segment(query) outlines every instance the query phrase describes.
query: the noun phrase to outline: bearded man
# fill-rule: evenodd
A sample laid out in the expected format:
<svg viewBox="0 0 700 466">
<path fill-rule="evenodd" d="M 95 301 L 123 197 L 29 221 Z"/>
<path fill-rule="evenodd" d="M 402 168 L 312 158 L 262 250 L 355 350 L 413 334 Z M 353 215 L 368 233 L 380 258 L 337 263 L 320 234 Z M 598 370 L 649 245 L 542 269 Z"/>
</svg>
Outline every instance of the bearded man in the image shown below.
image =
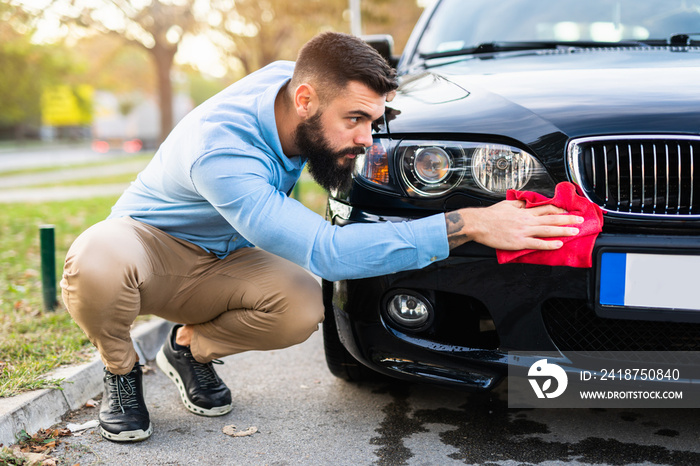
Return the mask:
<svg viewBox="0 0 700 466">
<path fill-rule="evenodd" d="M 306 165 L 316 181 L 326 189 L 341 189 L 349 185 L 356 156 L 372 145 L 372 123 L 384 115 L 385 105 L 397 88 L 396 73 L 377 52 L 355 36 L 325 32 L 304 45 L 296 62 L 276 62 L 237 82 L 192 111 L 172 131 L 149 164 L 115 204 L 109 217 L 78 236 L 67 255 L 61 287 L 67 310 L 97 348 L 104 363 L 104 395 L 99 417 L 101 435 L 113 441 L 138 441 L 148 438 L 153 430 L 143 396 L 141 367 L 129 333 L 136 316 L 151 313 L 176 323 L 156 359 L 158 365 L 178 387 L 184 406 L 196 415 L 219 416 L 233 409 L 231 393 L 212 367 L 217 358 L 246 351 L 281 349 L 308 339 L 324 317 L 321 288 L 309 272 L 329 280 L 366 277 L 422 267 L 447 257 L 450 249 L 472 240 L 500 249 L 557 249 L 563 243 L 539 238 L 576 235 L 578 229 L 566 226 L 583 221 L 552 206 L 523 210 L 521 201 L 505 201 L 488 208 L 464 209 L 409 222 L 334 226 L 288 196 Z M 370 254 L 374 259 L 370 266 L 362 259 Z"/>
</svg>

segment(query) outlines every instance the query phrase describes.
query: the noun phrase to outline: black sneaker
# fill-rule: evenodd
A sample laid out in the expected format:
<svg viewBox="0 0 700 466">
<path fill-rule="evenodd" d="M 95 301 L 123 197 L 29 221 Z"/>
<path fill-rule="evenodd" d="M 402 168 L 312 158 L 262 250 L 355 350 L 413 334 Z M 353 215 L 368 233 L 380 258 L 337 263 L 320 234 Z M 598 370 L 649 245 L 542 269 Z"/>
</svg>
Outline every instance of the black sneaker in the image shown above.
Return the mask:
<svg viewBox="0 0 700 466">
<path fill-rule="evenodd" d="M 177 385 L 182 400 L 186 408 L 196 414 L 206 416 L 221 416 L 231 411 L 232 407 L 231 392 L 214 370 L 213 363 L 222 364 L 218 359 L 207 363 L 201 363 L 195 360 L 188 347 L 179 347 L 185 349 L 175 349 L 175 337 L 178 326 L 174 326 L 166 341 L 156 357 L 157 366 Z"/>
<path fill-rule="evenodd" d="M 143 393 L 142 371 L 140 364 L 136 363 L 132 370 L 126 375 L 115 375 L 104 368 L 104 393 L 98 418 L 99 422 L 101 435 L 106 439 L 118 442 L 133 442 L 145 440 L 152 435 L 152 427 L 148 411 L 145 404 Z"/>
</svg>

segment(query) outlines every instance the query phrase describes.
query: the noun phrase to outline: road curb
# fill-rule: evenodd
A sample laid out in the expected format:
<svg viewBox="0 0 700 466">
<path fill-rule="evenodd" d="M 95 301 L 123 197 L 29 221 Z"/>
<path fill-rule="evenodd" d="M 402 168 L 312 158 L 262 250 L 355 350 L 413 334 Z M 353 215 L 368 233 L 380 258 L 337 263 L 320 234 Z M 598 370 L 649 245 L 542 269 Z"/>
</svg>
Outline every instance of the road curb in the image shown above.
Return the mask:
<svg viewBox="0 0 700 466">
<path fill-rule="evenodd" d="M 62 390 L 54 389 L 37 390 L 8 398 L 0 399 L 0 444 L 8 446 L 16 442 L 16 434 L 22 430 L 32 433 L 57 423 L 67 412 L 80 408 L 90 399 L 102 393 L 102 378 L 104 365 L 96 353 L 92 360 L 82 365 L 58 369 L 50 374 L 49 378 L 64 379 L 61 384 Z M 132 332 L 132 338 L 137 352 L 142 363 L 154 359 L 166 336 L 173 324 L 160 318 L 156 318 L 136 327 Z"/>
</svg>

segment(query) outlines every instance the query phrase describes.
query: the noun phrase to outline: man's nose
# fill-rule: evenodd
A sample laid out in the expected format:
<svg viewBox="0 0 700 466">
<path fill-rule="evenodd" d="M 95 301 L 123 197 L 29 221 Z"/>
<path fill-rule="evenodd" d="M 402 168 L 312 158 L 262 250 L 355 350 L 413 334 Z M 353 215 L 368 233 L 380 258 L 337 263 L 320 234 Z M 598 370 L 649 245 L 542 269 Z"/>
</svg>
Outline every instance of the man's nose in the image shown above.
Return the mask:
<svg viewBox="0 0 700 466">
<path fill-rule="evenodd" d="M 371 121 L 369 123 L 358 128 L 358 132 L 357 132 L 353 142 L 357 145 L 361 145 L 364 147 L 370 147 L 373 143 L 372 130 Z"/>
</svg>

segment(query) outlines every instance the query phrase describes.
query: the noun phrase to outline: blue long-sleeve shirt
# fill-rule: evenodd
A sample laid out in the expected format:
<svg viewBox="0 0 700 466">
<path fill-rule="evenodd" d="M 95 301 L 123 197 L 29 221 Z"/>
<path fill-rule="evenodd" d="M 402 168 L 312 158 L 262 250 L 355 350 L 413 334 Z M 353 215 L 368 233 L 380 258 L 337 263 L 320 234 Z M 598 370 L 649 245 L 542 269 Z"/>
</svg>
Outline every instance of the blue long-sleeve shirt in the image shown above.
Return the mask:
<svg viewBox="0 0 700 466">
<path fill-rule="evenodd" d="M 274 102 L 281 87 L 290 79 L 294 66 L 293 62 L 276 62 L 230 86 L 189 113 L 174 129 L 158 150 L 153 159 L 124 193 L 113 208 L 110 218 L 129 216 L 192 243 L 222 258 L 239 248 L 255 246 L 285 258 L 328 280 L 375 276 L 403 270 L 421 268 L 436 260 L 444 259 L 449 253 L 444 215 L 436 215 L 408 222 L 335 226 L 287 195 L 299 178 L 305 163 L 303 157 L 288 157 L 283 153 L 275 121 Z"/>
</svg>

